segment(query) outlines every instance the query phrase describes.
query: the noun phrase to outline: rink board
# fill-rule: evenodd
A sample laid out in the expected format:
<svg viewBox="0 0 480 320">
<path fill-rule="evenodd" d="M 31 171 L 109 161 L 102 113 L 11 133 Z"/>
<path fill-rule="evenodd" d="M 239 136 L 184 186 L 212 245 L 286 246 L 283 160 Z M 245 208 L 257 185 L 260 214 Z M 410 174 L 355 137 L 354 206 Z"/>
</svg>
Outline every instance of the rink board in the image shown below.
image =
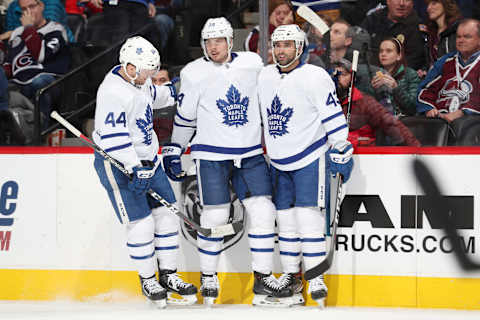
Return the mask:
<svg viewBox="0 0 480 320">
<path fill-rule="evenodd" d="M 480 159 L 480 151 L 476 148 L 413 149 L 409 148 L 372 148 L 355 155 L 355 165 L 344 206 L 335 263 L 327 276 L 329 291 L 328 305 L 343 306 L 361 306 L 480 309 L 480 272 L 466 273 L 459 269 L 451 251 L 449 241 L 438 228 L 434 212 L 422 206 L 422 192 L 411 170 L 411 161 L 417 157 L 423 158 L 434 171 L 443 191 L 455 204 L 452 214 L 457 217 L 465 252 L 480 262 L 480 229 L 477 205 L 480 187 L 480 173 L 476 165 Z M 44 300 L 67 299 L 86 301 L 140 299 L 138 280 L 127 254 L 123 229 L 116 219 L 106 194 L 99 182 L 93 168 L 93 154 L 84 148 L 2 148 L 0 160 L 0 284 L 0 300 Z M 219 266 L 222 289 L 218 303 L 250 303 L 252 298 L 251 289 L 253 283 L 247 239 L 245 234 L 240 241 L 221 256 Z M 189 281 L 199 284 L 199 269 L 196 249 L 183 236 L 179 258 L 179 269 Z M 277 256 L 275 272 L 281 271 Z M 185 157 L 184 164 L 188 165 L 189 159 Z"/>
</svg>

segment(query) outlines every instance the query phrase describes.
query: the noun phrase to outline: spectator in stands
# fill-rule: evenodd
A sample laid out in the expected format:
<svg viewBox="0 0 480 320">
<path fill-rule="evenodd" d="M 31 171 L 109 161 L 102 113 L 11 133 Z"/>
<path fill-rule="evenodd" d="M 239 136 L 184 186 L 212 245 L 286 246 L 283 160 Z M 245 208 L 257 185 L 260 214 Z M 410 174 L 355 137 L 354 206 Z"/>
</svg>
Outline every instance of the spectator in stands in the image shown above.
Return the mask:
<svg viewBox="0 0 480 320">
<path fill-rule="evenodd" d="M 456 38 L 456 51 L 446 54 L 437 61 L 419 86 L 417 105 L 417 112 L 423 113 L 428 117 L 439 117 L 451 122 L 465 114 L 480 114 L 480 38 L 480 21 L 473 19 L 465 19 L 460 22 L 457 29 Z"/>
<path fill-rule="evenodd" d="M 67 22 L 69 27 L 72 31 L 76 42 L 82 42 L 84 38 L 87 21 L 89 15 L 101 12 L 103 10 L 96 6 L 89 0 L 65 0 L 65 8 L 67 15 Z"/>
<path fill-rule="evenodd" d="M 323 18 L 326 18 L 332 21 L 334 21 L 340 18 L 340 7 L 342 0 L 317 1 L 319 0 L 296 0 L 292 2 L 295 12 L 299 6 L 303 5 L 307 6 L 316 13 Z M 305 22 L 302 17 L 297 15 L 296 19 L 298 23 L 302 24 Z"/>
<path fill-rule="evenodd" d="M 137 32 L 148 24 L 154 21 L 152 19 L 156 14 L 156 8 L 154 4 L 154 0 L 91 0 L 96 7 L 103 8 L 104 20 L 105 23 L 108 27 L 109 32 L 105 36 L 104 40 L 115 43 L 123 39 L 128 35 Z"/>
<path fill-rule="evenodd" d="M 168 70 L 162 65 L 161 69 L 152 77 L 152 80 L 153 84 L 160 86 L 170 81 L 170 74 Z"/>
<path fill-rule="evenodd" d="M 439 57 L 456 50 L 455 45 L 457 27 L 461 17 L 460 11 L 454 0 L 426 0 L 427 6 L 427 12 L 428 18 L 427 22 L 428 40 L 428 66 L 431 67 Z"/>
<path fill-rule="evenodd" d="M 385 7 L 384 2 L 386 1 L 359 0 L 354 1 L 342 1 L 340 9 L 340 16 L 353 26 L 356 26 L 360 25 L 370 11 L 374 11 Z M 415 0 L 418 1 L 425 1 L 423 0 Z"/>
<path fill-rule="evenodd" d="M 309 51 L 308 59 L 308 63 L 314 64 L 324 68 L 330 71 L 332 63 L 345 59 L 352 62 L 353 49 L 352 45 L 354 41 L 361 40 L 354 38 L 358 35 L 356 30 L 361 29 L 358 27 L 353 27 L 343 19 L 339 19 L 330 26 L 329 49 L 320 51 L 315 49 Z M 375 73 L 383 69 L 376 66 L 368 65 L 366 59 L 361 58 L 359 62 L 357 73 L 357 88 L 363 92 L 367 93 L 374 96 L 380 101 L 384 96 L 388 88 L 382 86 L 374 89 L 371 85 L 370 80 L 374 77 Z M 365 49 L 362 50 L 362 44 L 356 46 L 358 46 L 362 54 L 364 54 Z M 315 40 L 310 43 L 309 48 L 314 44 L 320 42 Z M 316 54 L 320 52 L 323 53 L 319 56 Z M 389 98 L 392 99 L 390 92 Z M 316 32 L 311 34 L 316 35 Z"/>
<path fill-rule="evenodd" d="M 170 143 L 171 139 L 171 135 L 173 130 L 174 117 L 177 109 L 176 104 L 159 109 L 154 109 L 153 114 L 153 128 L 156 134 L 160 144 Z M 177 82 L 179 78 L 172 78 L 171 74 L 168 69 L 167 65 L 162 64 L 161 69 L 152 77 L 152 81 L 156 86 L 164 85 L 171 81 L 173 82 Z"/>
<path fill-rule="evenodd" d="M 8 82 L 7 78 L 3 70 L 3 69 L 0 68 L 0 110 L 4 110 L 8 109 Z"/>
<path fill-rule="evenodd" d="M 403 38 L 405 46 L 405 55 L 408 65 L 415 70 L 426 69 L 426 60 L 424 46 L 424 40 L 419 29 L 419 20 L 417 15 L 413 8 L 413 0 L 386 0 L 387 7 L 382 9 L 377 10 L 367 16 L 361 25 L 371 36 L 372 64 L 379 65 L 378 54 L 380 42 L 385 39 L 391 37 Z"/>
<path fill-rule="evenodd" d="M 292 6 L 288 0 L 269 0 L 269 27 L 268 38 L 269 40 L 274 29 L 280 25 L 288 24 L 292 24 L 294 21 L 293 11 Z M 259 53 L 258 52 L 259 30 L 259 26 L 255 26 L 254 28 L 247 37 L 245 41 L 245 50 Z"/>
<path fill-rule="evenodd" d="M 398 116 L 405 115 L 415 115 L 416 111 L 416 103 L 417 91 L 420 80 L 416 71 L 407 66 L 403 50 L 403 44 L 398 38 L 390 38 L 380 42 L 379 60 L 381 65 L 387 72 L 378 71 L 371 82 L 373 88 L 377 89 L 385 85 L 393 95 L 393 113 Z"/>
<path fill-rule="evenodd" d="M 378 102 L 372 97 L 355 88 L 355 83 L 352 95 L 352 106 L 350 112 L 349 135 L 348 140 L 356 147 L 359 145 L 375 145 L 376 137 L 377 133 L 382 133 L 388 138 L 389 144 L 396 145 L 421 146 L 419 142 L 405 125 L 390 113 Z M 347 59 L 343 59 L 333 65 L 336 72 L 337 95 L 341 102 L 344 114 L 347 115 L 348 99 L 348 92 L 351 80 L 351 64 Z"/>
<path fill-rule="evenodd" d="M 154 18 L 155 24 L 158 31 L 159 43 L 159 48 L 162 53 L 165 50 L 168 40 L 174 29 L 175 25 L 174 16 L 175 18 L 175 11 L 183 7 L 184 3 L 184 0 L 155 0 L 156 8 L 156 14 Z"/>
<path fill-rule="evenodd" d="M 47 20 L 43 17 L 44 6 L 43 2 L 39 0 L 19 0 L 19 5 L 23 13 L 20 19 L 22 25 L 13 31 L 8 42 L 6 62 L 3 65 L 6 75 L 19 85 L 21 93 L 30 99 L 34 99 L 37 91 L 56 80 L 55 75 L 66 73 L 69 69 L 70 63 L 70 57 L 67 45 L 66 29 L 59 23 Z M 47 124 L 53 101 L 60 93 L 58 88 L 53 88 L 41 96 L 40 101 L 40 111 L 46 115 Z"/>
<path fill-rule="evenodd" d="M 76 41 L 72 32 L 68 26 L 67 19 L 67 15 L 64 6 L 60 0 L 42 0 L 44 7 L 44 15 L 45 19 L 55 21 L 63 25 L 67 33 L 68 41 L 72 43 Z M 5 28 L 6 32 L 2 35 L 0 35 L 0 40 L 5 40 L 10 38 L 10 32 L 22 25 L 20 20 L 23 15 L 23 13 L 20 7 L 18 0 L 13 0 L 10 4 L 7 10 L 6 19 L 6 23 Z"/>
</svg>

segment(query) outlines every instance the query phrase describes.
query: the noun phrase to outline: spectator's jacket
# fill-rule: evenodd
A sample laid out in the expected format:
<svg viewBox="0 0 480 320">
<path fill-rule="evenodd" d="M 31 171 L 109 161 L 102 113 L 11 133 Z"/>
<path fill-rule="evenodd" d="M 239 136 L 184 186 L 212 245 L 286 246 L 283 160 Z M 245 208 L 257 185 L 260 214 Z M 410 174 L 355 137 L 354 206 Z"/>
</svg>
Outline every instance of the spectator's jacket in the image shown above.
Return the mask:
<svg viewBox="0 0 480 320">
<path fill-rule="evenodd" d="M 467 113 L 480 113 L 480 51 L 476 52 L 468 61 L 464 62 L 459 53 L 455 51 L 444 56 L 439 59 L 428 73 L 425 79 L 420 83 L 417 100 L 417 112 L 423 113 L 435 108 L 442 112 L 452 112 L 460 109 Z M 457 59 L 459 62 L 459 70 L 461 77 L 465 77 L 460 86 L 456 72 L 456 67 Z"/>
<path fill-rule="evenodd" d="M 428 47 L 429 53 L 428 60 L 428 66 L 432 66 L 438 58 L 446 54 L 451 52 L 456 51 L 456 31 L 460 20 L 457 20 L 452 23 L 448 25 L 447 29 L 440 33 L 439 35 L 437 34 L 438 30 L 436 26 L 428 26 Z"/>
<path fill-rule="evenodd" d="M 416 71 L 408 67 L 401 65 L 393 77 L 394 77 L 397 82 L 397 87 L 393 89 L 393 99 L 395 110 L 395 114 L 410 115 L 408 116 L 415 115 L 416 111 L 416 105 L 417 93 L 418 87 L 421 81 Z"/>
<path fill-rule="evenodd" d="M 245 51 L 251 51 L 257 53 L 259 37 L 259 26 L 255 26 L 252 30 L 248 35 L 244 43 Z M 271 24 L 269 24 L 269 38 L 275 29 L 275 28 L 276 27 Z"/>
<path fill-rule="evenodd" d="M 67 22 L 67 17 L 65 9 L 62 3 L 58 0 L 42 0 L 45 6 L 43 14 L 45 19 L 55 21 L 61 23 L 67 32 L 68 40 L 70 43 L 74 43 L 75 39 L 73 34 L 69 28 Z M 10 4 L 7 10 L 5 27 L 6 31 L 10 31 L 15 29 L 21 26 L 20 17 L 22 16 L 22 12 L 17 0 L 13 0 Z"/>
<path fill-rule="evenodd" d="M 362 138 L 369 139 L 371 145 L 375 140 L 375 131 L 382 130 L 385 135 L 391 138 L 394 144 L 402 144 L 410 146 L 420 146 L 420 143 L 406 126 L 399 120 L 390 113 L 378 102 L 372 97 L 362 93 L 354 87 L 352 98 L 352 104 L 349 127 L 349 136 L 348 140 L 356 147 Z M 342 102 L 343 112 L 347 115 L 348 99 L 345 98 Z"/>
<path fill-rule="evenodd" d="M 6 63 L 4 65 L 7 75 L 11 76 L 16 83 L 21 84 L 29 84 L 38 76 L 44 74 L 63 74 L 68 71 L 70 63 L 70 57 L 67 45 L 66 32 L 62 25 L 56 22 L 48 21 L 45 25 L 36 30 L 33 26 L 19 27 L 13 31 L 8 43 Z"/>
<path fill-rule="evenodd" d="M 102 8 L 99 8 L 95 6 L 91 1 L 87 2 L 82 5 L 79 1 L 75 0 L 65 0 L 65 10 L 67 14 L 69 14 L 82 15 L 86 13 L 87 8 L 90 13 L 98 13 L 103 11 Z"/>
<path fill-rule="evenodd" d="M 379 65 L 378 54 L 380 42 L 386 38 L 391 37 L 395 37 L 402 35 L 404 39 L 405 49 L 405 55 L 408 66 L 416 70 L 423 68 L 426 64 L 424 40 L 419 29 L 419 20 L 417 14 L 413 11 L 407 18 L 396 21 L 390 20 L 387 16 L 388 8 L 383 8 L 385 9 L 378 10 L 367 16 L 360 26 L 368 31 L 371 37 L 371 54 L 374 64 Z"/>
</svg>

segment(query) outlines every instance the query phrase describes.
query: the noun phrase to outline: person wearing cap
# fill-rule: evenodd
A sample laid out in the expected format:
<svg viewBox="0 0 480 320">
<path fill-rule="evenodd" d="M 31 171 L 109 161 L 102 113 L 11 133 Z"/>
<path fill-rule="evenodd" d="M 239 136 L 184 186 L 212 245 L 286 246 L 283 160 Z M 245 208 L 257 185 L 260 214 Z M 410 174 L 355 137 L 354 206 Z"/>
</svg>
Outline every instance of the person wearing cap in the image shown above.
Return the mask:
<svg viewBox="0 0 480 320">
<path fill-rule="evenodd" d="M 337 94 L 342 106 L 343 113 L 346 115 L 350 111 L 350 118 L 348 139 L 355 148 L 359 146 L 370 146 L 376 144 L 376 137 L 377 131 L 381 131 L 386 136 L 390 139 L 390 143 L 394 145 L 420 146 L 419 142 L 407 127 L 399 120 L 395 117 L 381 104 L 371 96 L 362 92 L 356 88 L 355 82 L 352 93 L 352 105 L 351 110 L 348 110 L 348 93 L 351 81 L 351 64 L 348 60 L 343 59 L 333 64 L 334 74 L 337 90 Z"/>
</svg>

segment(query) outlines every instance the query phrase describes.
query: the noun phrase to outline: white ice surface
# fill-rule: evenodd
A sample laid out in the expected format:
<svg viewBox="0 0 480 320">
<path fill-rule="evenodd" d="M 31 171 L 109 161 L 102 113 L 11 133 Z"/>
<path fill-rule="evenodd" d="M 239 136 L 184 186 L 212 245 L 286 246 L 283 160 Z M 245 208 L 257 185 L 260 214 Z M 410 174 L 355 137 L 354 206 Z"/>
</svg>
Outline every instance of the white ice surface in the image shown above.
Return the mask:
<svg viewBox="0 0 480 320">
<path fill-rule="evenodd" d="M 298 307 L 286 309 L 276 308 L 262 308 L 245 305 L 216 305 L 209 309 L 201 305 L 186 307 L 168 307 L 162 310 L 154 309 L 142 301 L 123 303 L 105 303 L 41 302 L 0 301 L 0 319 L 5 320 L 15 319 L 20 320 L 28 319 L 43 320 L 63 319 L 68 320 L 86 319 L 91 320 L 154 320 L 158 319 L 173 320 L 282 320 L 316 320 L 320 319 L 343 320 L 396 320 L 400 319 L 411 320 L 461 320 L 480 319 L 480 311 L 447 310 L 441 309 L 428 310 L 424 309 L 408 309 L 400 308 L 394 309 L 372 308 L 350 308 L 328 307 L 323 310 L 313 307 Z"/>
</svg>

